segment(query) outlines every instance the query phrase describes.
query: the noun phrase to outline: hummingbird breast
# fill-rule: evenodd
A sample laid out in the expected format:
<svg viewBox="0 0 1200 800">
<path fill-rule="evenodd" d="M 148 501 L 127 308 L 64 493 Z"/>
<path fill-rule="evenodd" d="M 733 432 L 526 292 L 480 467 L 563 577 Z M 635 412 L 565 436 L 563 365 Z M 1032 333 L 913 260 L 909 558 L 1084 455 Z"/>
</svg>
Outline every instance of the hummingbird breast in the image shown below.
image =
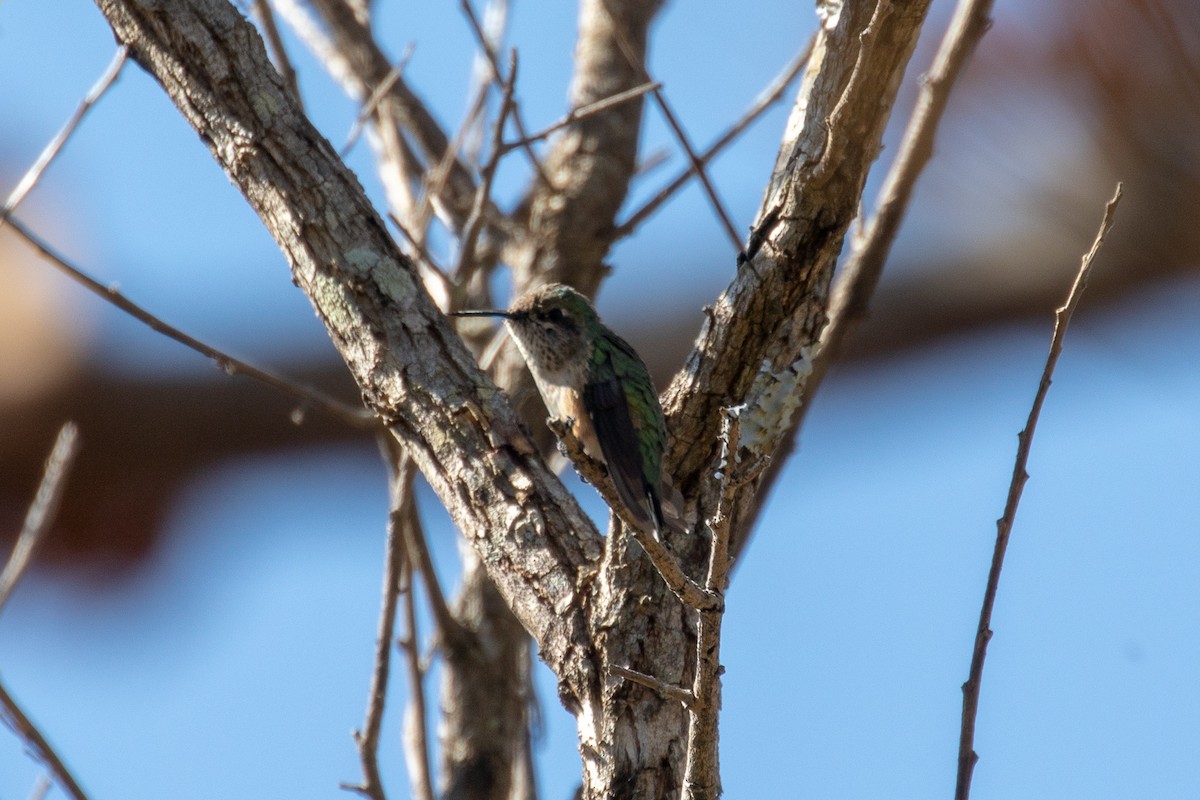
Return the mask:
<svg viewBox="0 0 1200 800">
<path fill-rule="evenodd" d="M 552 417 L 561 420 L 570 419 L 574 421 L 572 430 L 583 446 L 586 453 L 595 460 L 604 463 L 604 459 L 590 415 L 584 404 L 581 391 L 574 384 L 582 384 L 582 376 L 576 376 L 569 370 L 551 371 L 532 367 L 531 371 L 547 409 Z"/>
</svg>

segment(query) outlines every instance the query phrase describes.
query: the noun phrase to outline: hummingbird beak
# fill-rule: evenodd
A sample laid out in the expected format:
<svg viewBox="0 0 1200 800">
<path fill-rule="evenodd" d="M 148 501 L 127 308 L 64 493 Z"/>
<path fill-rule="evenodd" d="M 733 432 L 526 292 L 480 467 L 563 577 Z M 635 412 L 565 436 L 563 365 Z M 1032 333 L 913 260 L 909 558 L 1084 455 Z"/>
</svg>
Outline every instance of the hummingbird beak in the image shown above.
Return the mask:
<svg viewBox="0 0 1200 800">
<path fill-rule="evenodd" d="M 505 310 L 463 310 L 461 311 L 450 312 L 449 316 L 458 317 L 498 317 L 506 319 L 515 319 L 517 315 Z"/>
</svg>

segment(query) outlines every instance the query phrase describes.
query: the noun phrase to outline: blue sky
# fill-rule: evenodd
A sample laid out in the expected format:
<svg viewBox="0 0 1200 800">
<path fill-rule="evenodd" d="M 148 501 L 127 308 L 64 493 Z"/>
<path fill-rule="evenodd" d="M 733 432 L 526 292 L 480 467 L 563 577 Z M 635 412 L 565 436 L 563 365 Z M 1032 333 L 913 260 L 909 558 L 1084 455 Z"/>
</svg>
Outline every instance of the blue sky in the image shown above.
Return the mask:
<svg viewBox="0 0 1200 800">
<path fill-rule="evenodd" d="M 1050 340 L 1049 321 L 984 330 L 899 356 L 837 371 L 823 390 L 731 588 L 724 640 L 723 776 L 728 797 L 921 798 L 952 795 L 961 697 L 987 566 L 1017 444 Z M 100 597 L 73 586 L 73 575 L 37 570 L 0 616 L 0 674 L 97 798 L 339 797 L 338 783 L 359 777 L 350 731 L 361 723 L 374 640 L 386 503 L 384 475 L 374 448 L 342 448 L 227 463 L 191 484 L 172 509 L 164 546 L 149 565 Z M 1042 417 L 996 610 L 978 727 L 974 797 L 1199 797 L 1200 634 L 1198 457 L 1199 335 L 1194 322 L 1200 284 L 1181 282 L 1148 288 L 1100 314 L 1083 302 Z M 93 272 L 192 334 L 266 365 L 329 344 L 268 236 L 152 81 L 129 68 L 21 213 Z M 657 27 L 653 66 L 696 141 L 706 144 L 806 41 L 814 19 L 807 6 L 709 3 L 671 6 Z M 6 192 L 109 62 L 115 45 L 91 4 L 5 0 L 0 10 L 0 118 L 6 121 L 0 160 Z M 1054 130 L 1032 160 L 1014 168 L 986 147 L 950 148 L 927 176 L 900 248 L 910 254 L 999 235 L 1023 213 L 1006 192 L 1037 163 L 1068 168 L 1080 121 L 1042 97 L 1028 111 Z M 619 329 L 662 297 L 695 310 L 729 279 L 728 243 L 694 187 L 611 255 L 616 268 L 600 308 Z M 466 26 L 456 14 L 428 15 L 388 5 L 379 24 L 396 52 L 417 41 L 408 74 L 444 119 L 457 120 L 464 106 Z M 136 374 L 212 369 L 202 360 L 107 309 L 43 268 L 94 361 Z M 537 127 L 563 112 L 574 10 L 565 4 L 516 5 L 513 41 L 521 48 L 523 109 Z M 775 151 L 785 111 L 779 110 L 713 169 L 739 225 L 749 224 Z M 579 775 L 573 728 L 542 668 L 539 679 L 547 729 L 539 744 L 543 797 L 567 797 Z M 301 62 L 306 97 L 331 141 L 342 142 L 356 111 L 310 62 Z M 39 773 L 14 736 L 0 735 L 0 800 L 27 796 Z M 385 776 L 393 798 L 408 795 L 398 742 L 400 693 L 386 720 Z M 451 581 L 457 560 L 452 532 L 424 491 L 438 566 Z M 369 151 L 360 146 L 350 159 L 375 198 Z M 1001 3 L 994 36 L 1029 24 Z M 649 151 L 670 141 L 653 112 L 646 125 Z M 1110 188 L 1105 188 L 1076 250 L 1085 250 Z M 591 489 L 569 482 L 594 515 L 602 510 Z M 503 177 L 502 193 L 522 186 L 516 171 Z M 643 197 L 658 187 L 653 175 L 636 190 Z M 1062 264 L 1064 295 L 1076 262 Z"/>
</svg>

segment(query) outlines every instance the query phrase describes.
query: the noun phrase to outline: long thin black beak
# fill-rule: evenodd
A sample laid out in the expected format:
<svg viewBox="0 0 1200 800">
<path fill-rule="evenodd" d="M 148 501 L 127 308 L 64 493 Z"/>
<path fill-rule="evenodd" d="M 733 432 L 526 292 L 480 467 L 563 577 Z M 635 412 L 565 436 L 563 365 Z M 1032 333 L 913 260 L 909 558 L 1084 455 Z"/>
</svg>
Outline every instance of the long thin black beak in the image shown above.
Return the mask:
<svg viewBox="0 0 1200 800">
<path fill-rule="evenodd" d="M 515 315 L 505 310 L 463 310 L 461 311 L 450 312 L 449 316 L 460 317 L 499 317 L 507 319 L 513 319 Z"/>
</svg>

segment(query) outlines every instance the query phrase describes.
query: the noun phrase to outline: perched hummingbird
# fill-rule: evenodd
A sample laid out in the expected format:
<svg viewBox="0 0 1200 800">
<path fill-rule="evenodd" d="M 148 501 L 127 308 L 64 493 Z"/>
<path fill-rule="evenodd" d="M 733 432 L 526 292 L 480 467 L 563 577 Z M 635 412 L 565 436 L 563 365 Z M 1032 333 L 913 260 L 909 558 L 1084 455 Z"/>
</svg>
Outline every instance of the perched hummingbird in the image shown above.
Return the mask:
<svg viewBox="0 0 1200 800">
<path fill-rule="evenodd" d="M 681 502 L 661 467 L 668 436 L 664 417 L 653 382 L 643 361 L 629 344 L 604 325 L 587 298 L 568 286 L 555 283 L 529 290 L 514 300 L 508 310 L 459 311 L 454 316 L 491 316 L 503 318 L 531 372 L 543 401 L 553 418 L 573 421 L 573 431 L 589 456 L 605 465 L 623 504 L 642 528 L 657 535 L 668 526 L 681 530 Z M 663 517 L 664 497 L 675 512 L 670 519 Z"/>
</svg>

